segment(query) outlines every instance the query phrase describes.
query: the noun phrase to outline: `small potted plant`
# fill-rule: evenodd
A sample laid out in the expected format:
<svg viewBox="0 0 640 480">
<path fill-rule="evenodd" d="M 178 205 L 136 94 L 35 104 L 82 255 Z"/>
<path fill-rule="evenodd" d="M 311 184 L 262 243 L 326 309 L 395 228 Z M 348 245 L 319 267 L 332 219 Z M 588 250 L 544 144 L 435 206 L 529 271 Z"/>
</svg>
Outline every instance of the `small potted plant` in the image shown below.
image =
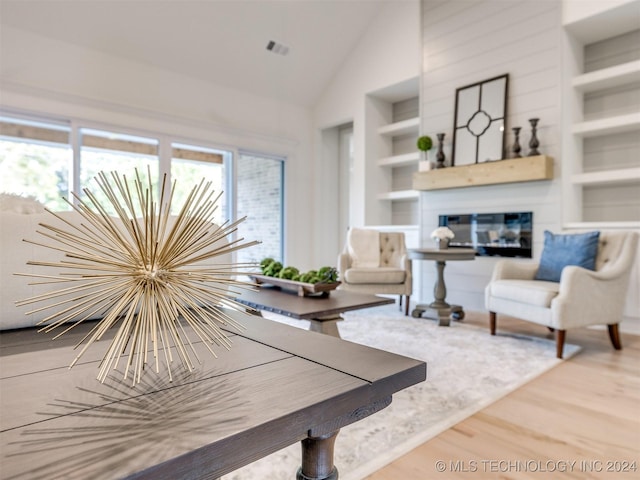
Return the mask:
<svg viewBox="0 0 640 480">
<path fill-rule="evenodd" d="M 427 156 L 427 152 L 432 148 L 433 144 L 431 137 L 425 135 L 418 137 L 416 145 L 419 151 L 423 152 L 420 160 L 419 167 L 419 171 L 427 170 L 431 170 L 431 162 L 429 162 Z"/>
</svg>

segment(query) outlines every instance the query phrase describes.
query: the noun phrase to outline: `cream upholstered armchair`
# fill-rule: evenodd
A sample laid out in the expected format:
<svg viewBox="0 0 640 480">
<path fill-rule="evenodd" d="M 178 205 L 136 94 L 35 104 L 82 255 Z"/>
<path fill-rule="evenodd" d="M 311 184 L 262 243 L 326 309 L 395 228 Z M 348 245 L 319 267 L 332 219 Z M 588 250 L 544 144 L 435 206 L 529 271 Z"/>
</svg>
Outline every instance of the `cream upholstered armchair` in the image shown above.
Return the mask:
<svg viewBox="0 0 640 480">
<path fill-rule="evenodd" d="M 497 312 L 546 326 L 556 334 L 556 357 L 562 358 L 566 330 L 600 324 L 607 324 L 610 338 L 615 349 L 621 349 L 618 325 L 622 318 L 629 281 L 630 272 L 638 246 L 638 235 L 634 232 L 600 232 L 595 242 L 596 255 L 592 270 L 575 265 L 560 267 L 559 281 L 535 280 L 541 271 L 540 264 L 524 263 L 508 260 L 501 260 L 496 264 L 491 281 L 485 289 L 485 304 L 490 313 L 490 332 L 495 336 Z M 544 260 L 547 243 L 546 239 L 541 261 Z"/>
<path fill-rule="evenodd" d="M 343 251 L 338 258 L 338 267 L 341 284 L 339 288 L 344 290 L 362 293 L 400 295 L 399 304 L 402 308 L 402 297 L 405 296 L 405 315 L 409 315 L 409 305 L 412 288 L 412 265 L 407 253 L 404 232 L 380 232 L 376 230 L 353 228 L 348 231 L 347 240 Z"/>
</svg>

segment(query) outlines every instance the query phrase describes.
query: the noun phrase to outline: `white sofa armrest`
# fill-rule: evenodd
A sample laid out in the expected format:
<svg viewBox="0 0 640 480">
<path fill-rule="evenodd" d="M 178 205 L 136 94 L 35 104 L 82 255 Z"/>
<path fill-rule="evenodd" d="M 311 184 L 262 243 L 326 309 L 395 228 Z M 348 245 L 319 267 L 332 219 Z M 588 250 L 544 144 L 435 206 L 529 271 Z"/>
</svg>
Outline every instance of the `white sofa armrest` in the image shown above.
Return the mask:
<svg viewBox="0 0 640 480">
<path fill-rule="evenodd" d="M 628 281 L 627 273 L 624 268 L 618 268 L 601 271 L 594 271 L 576 266 L 567 266 L 562 270 L 558 300 L 565 300 L 571 298 L 578 302 L 583 302 L 588 301 L 589 303 L 598 302 L 608 304 L 615 300 L 622 304 L 626 293 L 626 289 Z M 589 292 L 589 298 L 585 299 L 585 292 Z"/>
<path fill-rule="evenodd" d="M 624 308 L 624 301 L 627 293 L 628 281 L 628 273 L 624 267 L 614 268 L 602 271 L 594 271 L 575 266 L 567 266 L 562 271 L 559 294 L 552 302 L 552 307 L 558 328 L 569 328 L 594 324 L 617 323 L 621 320 Z"/>
</svg>

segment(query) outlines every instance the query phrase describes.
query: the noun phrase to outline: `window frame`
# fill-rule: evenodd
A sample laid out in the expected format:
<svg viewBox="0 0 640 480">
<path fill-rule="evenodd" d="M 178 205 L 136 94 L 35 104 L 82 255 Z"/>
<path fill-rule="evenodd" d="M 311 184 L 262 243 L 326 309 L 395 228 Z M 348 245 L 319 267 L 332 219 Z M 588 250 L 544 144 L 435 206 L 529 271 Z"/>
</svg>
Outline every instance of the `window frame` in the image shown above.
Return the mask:
<svg viewBox="0 0 640 480">
<path fill-rule="evenodd" d="M 280 175 L 281 189 L 281 218 L 279 224 L 281 252 L 281 257 L 284 258 L 286 237 L 285 232 L 285 199 L 286 194 L 285 173 L 287 156 L 249 149 L 211 141 L 171 134 L 128 126 L 116 125 L 111 123 L 73 118 L 67 118 L 29 113 L 4 108 L 0 108 L 0 117 L 5 117 L 28 123 L 40 123 L 53 126 L 62 126 L 69 129 L 69 146 L 72 152 L 72 162 L 69 171 L 69 186 L 70 192 L 81 192 L 80 177 L 82 140 L 81 129 L 111 132 L 121 135 L 154 139 L 158 141 L 158 169 L 159 179 L 165 174 L 171 183 L 171 166 L 173 150 L 173 144 L 188 145 L 205 149 L 223 152 L 224 176 L 224 189 L 227 200 L 223 217 L 227 219 L 237 219 L 237 160 L 241 154 L 253 155 L 281 161 Z M 232 255 L 235 262 L 236 253 Z"/>
<path fill-rule="evenodd" d="M 239 148 L 234 159 L 234 187 L 237 187 L 237 167 L 237 163 L 242 155 L 261 157 L 266 159 L 275 160 L 280 162 L 280 223 L 279 227 L 280 231 L 280 250 L 279 255 L 283 262 L 287 259 L 285 257 L 286 247 L 286 234 L 285 236 L 286 218 L 285 206 L 286 194 L 285 187 L 286 157 L 273 154 L 264 153 L 259 151 Z M 234 193 L 234 218 L 237 218 L 237 188 Z"/>
</svg>

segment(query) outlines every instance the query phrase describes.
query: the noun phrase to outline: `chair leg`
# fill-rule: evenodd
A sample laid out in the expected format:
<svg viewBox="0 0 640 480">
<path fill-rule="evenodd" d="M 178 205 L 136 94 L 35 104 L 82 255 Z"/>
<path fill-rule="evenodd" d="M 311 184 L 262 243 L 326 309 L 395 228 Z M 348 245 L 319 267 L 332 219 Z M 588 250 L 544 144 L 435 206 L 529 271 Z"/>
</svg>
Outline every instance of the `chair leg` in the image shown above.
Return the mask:
<svg viewBox="0 0 640 480">
<path fill-rule="evenodd" d="M 402 308 L 402 295 L 399 295 L 399 309 L 401 312 Z"/>
<path fill-rule="evenodd" d="M 622 348 L 621 342 L 620 340 L 618 324 L 609 324 L 608 327 L 609 336 L 611 340 L 613 347 L 617 350 L 621 350 Z"/>
<path fill-rule="evenodd" d="M 494 312 L 489 312 L 490 316 L 490 333 L 491 335 L 495 335 L 496 333 L 496 313 Z"/>
<path fill-rule="evenodd" d="M 410 298 L 410 295 L 406 295 L 408 296 L 405 296 L 405 310 L 404 312 L 405 316 L 408 316 L 409 314 Z"/>
<path fill-rule="evenodd" d="M 557 358 L 562 359 L 563 355 L 563 346 L 564 348 L 566 330 L 562 330 L 558 329 L 556 332 L 556 354 Z"/>
</svg>

